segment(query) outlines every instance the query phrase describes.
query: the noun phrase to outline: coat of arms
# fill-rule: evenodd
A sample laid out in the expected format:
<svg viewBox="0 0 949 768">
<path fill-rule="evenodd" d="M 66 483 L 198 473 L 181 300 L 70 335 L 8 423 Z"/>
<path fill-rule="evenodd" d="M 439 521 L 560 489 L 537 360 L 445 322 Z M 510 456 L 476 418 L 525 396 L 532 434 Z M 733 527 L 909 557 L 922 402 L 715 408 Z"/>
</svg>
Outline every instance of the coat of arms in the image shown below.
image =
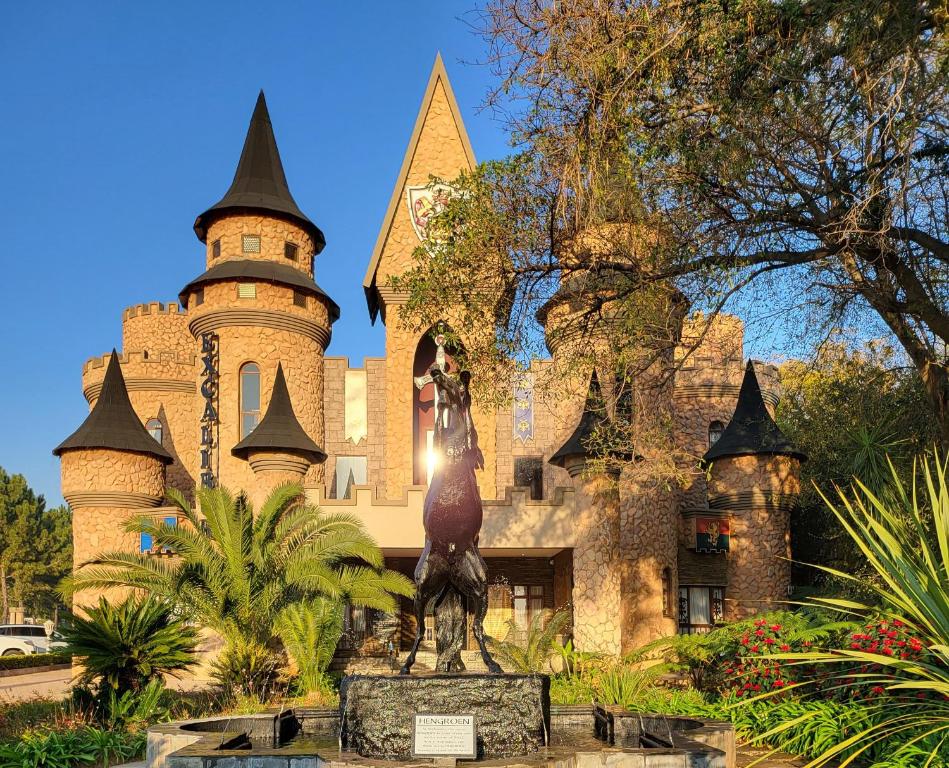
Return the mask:
<svg viewBox="0 0 949 768">
<path fill-rule="evenodd" d="M 447 202 L 457 192 L 451 185 L 439 183 L 420 186 L 412 186 L 407 188 L 407 202 L 411 221 L 416 234 L 423 243 L 428 239 L 426 232 L 429 223 L 432 218 L 444 209 Z"/>
</svg>

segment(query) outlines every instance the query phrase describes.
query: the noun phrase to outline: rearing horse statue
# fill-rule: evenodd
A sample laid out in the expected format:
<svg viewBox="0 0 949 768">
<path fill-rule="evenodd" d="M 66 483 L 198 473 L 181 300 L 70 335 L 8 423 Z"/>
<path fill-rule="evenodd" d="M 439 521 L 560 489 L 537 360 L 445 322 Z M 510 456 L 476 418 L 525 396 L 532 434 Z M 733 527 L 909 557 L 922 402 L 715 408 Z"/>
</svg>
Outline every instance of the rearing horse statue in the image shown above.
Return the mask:
<svg viewBox="0 0 949 768">
<path fill-rule="evenodd" d="M 483 515 L 481 500 L 475 477 L 475 469 L 483 466 L 484 461 L 471 415 L 470 374 L 464 370 L 457 381 L 436 365 L 429 370 L 437 392 L 434 443 L 440 454 L 424 503 L 423 518 L 425 545 L 415 571 L 416 596 L 414 602 L 417 632 L 413 647 L 401 669 L 401 674 L 409 674 L 424 636 L 426 607 L 434 598 L 437 629 L 437 672 L 461 671 L 460 651 L 465 639 L 466 597 L 474 613 L 473 632 L 485 664 L 491 673 L 503 672 L 486 648 L 483 624 L 488 604 L 486 564 L 477 547 Z"/>
</svg>

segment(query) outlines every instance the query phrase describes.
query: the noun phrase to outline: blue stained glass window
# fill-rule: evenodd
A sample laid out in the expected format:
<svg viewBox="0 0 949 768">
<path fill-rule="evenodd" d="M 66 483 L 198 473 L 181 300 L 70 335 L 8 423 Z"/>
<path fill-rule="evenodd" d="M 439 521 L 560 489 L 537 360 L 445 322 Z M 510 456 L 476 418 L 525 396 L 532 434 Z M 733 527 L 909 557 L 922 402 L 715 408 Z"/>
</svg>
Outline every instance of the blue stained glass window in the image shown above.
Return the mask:
<svg viewBox="0 0 949 768">
<path fill-rule="evenodd" d="M 146 533 L 140 533 L 140 553 L 146 553 L 151 551 L 153 547 L 153 540 L 151 535 Z"/>
<path fill-rule="evenodd" d="M 177 517 L 173 516 L 168 516 L 163 519 L 164 523 L 169 526 L 174 527 L 177 525 Z"/>
</svg>

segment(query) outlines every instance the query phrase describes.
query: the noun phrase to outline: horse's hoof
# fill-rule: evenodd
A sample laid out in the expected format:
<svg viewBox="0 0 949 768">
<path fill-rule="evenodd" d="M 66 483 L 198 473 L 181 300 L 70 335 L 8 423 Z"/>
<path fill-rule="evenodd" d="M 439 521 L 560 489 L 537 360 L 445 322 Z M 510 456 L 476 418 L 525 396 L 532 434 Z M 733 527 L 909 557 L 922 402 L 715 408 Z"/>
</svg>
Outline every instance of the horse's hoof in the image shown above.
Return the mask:
<svg viewBox="0 0 949 768">
<path fill-rule="evenodd" d="M 410 668 L 406 666 L 404 666 L 400 669 L 399 674 L 401 676 L 406 676 L 410 674 Z"/>
</svg>

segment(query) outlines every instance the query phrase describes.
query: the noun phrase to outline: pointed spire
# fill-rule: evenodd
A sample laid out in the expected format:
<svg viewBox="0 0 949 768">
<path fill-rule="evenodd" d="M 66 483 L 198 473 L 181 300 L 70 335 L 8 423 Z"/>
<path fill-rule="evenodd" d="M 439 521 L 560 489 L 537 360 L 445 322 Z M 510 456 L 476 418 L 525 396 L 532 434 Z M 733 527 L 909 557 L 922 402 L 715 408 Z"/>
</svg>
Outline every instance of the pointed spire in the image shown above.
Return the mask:
<svg viewBox="0 0 949 768">
<path fill-rule="evenodd" d="M 79 428 L 52 452 L 59 457 L 65 450 L 100 448 L 151 454 L 166 463 L 171 463 L 174 459 L 147 431 L 132 407 L 129 397 L 116 350 L 113 349 L 103 382 L 100 394 L 92 410 Z"/>
<path fill-rule="evenodd" d="M 326 460 L 326 454 L 306 433 L 295 416 L 281 364 L 279 362 L 271 396 L 266 413 L 256 428 L 232 449 L 232 454 L 240 458 L 247 459 L 251 450 L 286 452 L 304 456 L 312 463 L 318 463 Z"/>
<path fill-rule="evenodd" d="M 766 408 L 752 361 L 748 360 L 734 415 L 719 439 L 712 445 L 703 458 L 706 463 L 722 457 L 745 455 L 784 455 L 806 461 L 806 455 L 797 450 L 791 442 L 781 431 Z"/>
<path fill-rule="evenodd" d="M 567 460 L 572 457 L 589 457 L 593 452 L 590 447 L 590 443 L 596 432 L 606 422 L 606 418 L 603 407 L 603 399 L 597 374 L 595 368 L 592 373 L 583 412 L 577 427 L 569 438 L 551 457 L 547 462 L 555 466 L 566 467 Z M 630 460 L 633 455 L 620 452 L 610 454 L 615 458 L 623 460 Z"/>
<path fill-rule="evenodd" d="M 275 214 L 292 220 L 308 231 L 314 241 L 317 255 L 326 244 L 323 234 L 299 208 L 290 192 L 275 139 L 272 126 L 263 91 L 261 89 L 250 123 L 238 166 L 230 188 L 219 202 L 197 217 L 193 227 L 199 239 L 205 243 L 208 228 L 213 221 L 225 212 L 233 210 L 252 210 Z"/>
</svg>

